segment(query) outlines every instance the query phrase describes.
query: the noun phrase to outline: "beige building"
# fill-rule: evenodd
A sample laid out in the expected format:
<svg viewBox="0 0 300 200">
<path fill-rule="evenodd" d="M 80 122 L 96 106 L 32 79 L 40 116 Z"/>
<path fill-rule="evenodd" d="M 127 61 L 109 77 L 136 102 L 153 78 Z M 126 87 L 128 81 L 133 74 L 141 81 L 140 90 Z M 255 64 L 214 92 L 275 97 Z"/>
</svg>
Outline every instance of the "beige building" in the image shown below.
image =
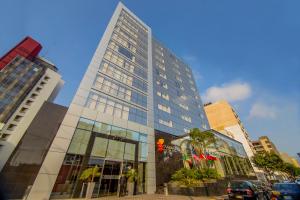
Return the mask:
<svg viewBox="0 0 300 200">
<path fill-rule="evenodd" d="M 248 157 L 251 158 L 254 154 L 255 152 L 248 134 L 245 129 L 242 123 L 237 114 L 233 108 L 227 101 L 223 100 L 217 102 L 205 104 L 204 109 L 205 111 L 211 128 L 218 131 L 223 134 L 228 136 L 242 143 Z M 259 171 L 252 163 L 252 165 L 256 174 L 261 173 L 260 169 Z"/>
<path fill-rule="evenodd" d="M 247 153 L 248 157 L 252 157 L 254 152 L 254 149 L 250 140 L 249 136 L 244 127 L 237 114 L 230 104 L 226 101 L 222 100 L 214 103 L 205 104 L 204 109 L 205 111 L 211 128 L 220 132 L 241 142 L 243 145 Z"/>
<path fill-rule="evenodd" d="M 292 157 L 291 156 L 291 160 L 292 162 L 295 167 L 299 167 L 300 169 L 300 165 L 298 161 L 296 160 L 298 159 L 296 159 Z"/>
<path fill-rule="evenodd" d="M 298 161 L 294 158 L 290 156 L 286 153 L 284 152 L 280 152 L 280 155 L 283 161 L 291 164 L 295 166 L 296 167 L 300 167 L 300 165 Z"/>
<path fill-rule="evenodd" d="M 273 142 L 266 136 L 262 136 L 256 141 L 252 141 L 252 146 L 253 144 L 254 150 L 258 153 L 266 153 L 264 152 L 270 153 L 274 153 L 278 155 L 280 155 L 280 154 Z"/>
</svg>

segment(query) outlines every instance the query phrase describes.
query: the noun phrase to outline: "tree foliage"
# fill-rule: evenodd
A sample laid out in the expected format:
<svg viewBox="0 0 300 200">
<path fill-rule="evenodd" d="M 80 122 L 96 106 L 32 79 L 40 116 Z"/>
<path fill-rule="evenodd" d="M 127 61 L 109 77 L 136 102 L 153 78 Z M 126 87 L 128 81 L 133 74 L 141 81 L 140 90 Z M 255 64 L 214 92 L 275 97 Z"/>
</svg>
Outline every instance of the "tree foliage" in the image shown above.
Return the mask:
<svg viewBox="0 0 300 200">
<path fill-rule="evenodd" d="M 283 163 L 282 159 L 277 154 L 271 153 L 266 153 L 264 154 L 255 154 L 252 158 L 253 163 L 259 168 L 264 170 L 264 171 L 270 175 L 274 174 L 275 171 L 281 171 Z"/>
<path fill-rule="evenodd" d="M 295 178 L 295 177 L 300 175 L 300 168 L 296 167 L 293 165 L 289 163 L 284 162 L 277 154 L 271 153 L 265 153 L 263 154 L 255 154 L 252 158 L 253 163 L 259 168 L 265 171 L 269 176 L 274 174 L 275 171 L 278 171 L 286 173 L 291 177 L 289 178 Z"/>
<path fill-rule="evenodd" d="M 206 152 L 208 147 L 211 145 L 216 143 L 216 139 L 213 133 L 208 131 L 206 131 L 202 132 L 201 130 L 197 128 L 192 128 L 194 129 L 191 129 L 190 133 L 189 133 L 191 141 L 190 140 L 191 144 L 198 154 L 202 154 Z"/>
<path fill-rule="evenodd" d="M 290 178 L 294 179 L 296 177 L 300 175 L 300 168 L 296 167 L 293 165 L 289 163 L 283 163 L 282 170 L 280 170 L 286 173 L 290 176 Z"/>
</svg>

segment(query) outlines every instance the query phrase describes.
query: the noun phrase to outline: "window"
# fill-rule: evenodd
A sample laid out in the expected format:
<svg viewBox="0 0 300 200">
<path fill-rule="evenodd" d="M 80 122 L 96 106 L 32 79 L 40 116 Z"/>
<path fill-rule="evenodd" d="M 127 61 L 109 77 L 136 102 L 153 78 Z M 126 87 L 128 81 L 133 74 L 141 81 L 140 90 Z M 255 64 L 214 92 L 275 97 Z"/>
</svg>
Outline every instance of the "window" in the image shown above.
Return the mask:
<svg viewBox="0 0 300 200">
<path fill-rule="evenodd" d="M 126 143 L 125 146 L 124 158 L 125 160 L 129 160 L 134 161 L 135 157 L 135 144 L 130 143 Z"/>
<path fill-rule="evenodd" d="M 111 127 L 112 126 L 104 123 L 96 122 L 95 123 L 93 129 L 94 132 L 102 133 L 107 134 L 109 135 L 110 133 Z"/>
<path fill-rule="evenodd" d="M 16 118 L 15 116 L 14 121 L 19 122 L 22 118 L 24 116 L 16 115 Z"/>
<path fill-rule="evenodd" d="M 33 101 L 29 100 L 27 100 L 25 104 L 25 105 L 32 106 L 30 105 L 34 102 Z"/>
<path fill-rule="evenodd" d="M 158 62 L 155 64 L 161 69 L 164 71 L 165 71 L 165 66 Z"/>
<path fill-rule="evenodd" d="M 191 123 L 191 117 L 183 115 L 182 114 L 181 118 L 186 121 Z"/>
<path fill-rule="evenodd" d="M 105 157 L 106 155 L 107 143 L 108 145 L 108 139 L 99 137 L 96 137 L 94 142 L 91 154 L 91 156 L 101 157 Z"/>
<path fill-rule="evenodd" d="M 15 130 L 16 126 L 15 124 L 9 124 L 8 128 L 6 129 L 10 131 L 11 131 Z"/>
<path fill-rule="evenodd" d="M 157 85 L 159 85 L 163 87 L 163 88 L 168 89 L 168 85 L 162 81 L 158 80 L 156 81 Z"/>
<path fill-rule="evenodd" d="M 145 107 L 147 106 L 147 97 L 141 93 L 140 92 L 132 91 L 133 90 L 123 86 L 122 85 L 111 80 L 106 77 L 101 76 L 103 75 L 98 75 L 96 78 L 94 85 L 94 87 L 98 90 L 104 91 L 104 92 L 118 97 L 122 99 L 125 99 L 132 102 Z M 94 108 L 94 106 L 90 104 L 91 108 Z"/>
<path fill-rule="evenodd" d="M 37 87 L 36 90 L 38 92 L 40 92 L 42 89 L 43 88 Z"/>
<path fill-rule="evenodd" d="M 189 110 L 188 106 L 181 103 L 177 104 L 182 108 L 186 110 Z"/>
<path fill-rule="evenodd" d="M 139 145 L 139 160 L 145 161 L 147 160 L 148 150 L 148 144 L 146 143 L 140 142 Z"/>
<path fill-rule="evenodd" d="M 94 121 L 88 119 L 82 118 L 81 119 L 80 117 L 79 122 L 77 126 L 77 128 L 88 130 L 92 130 L 94 123 Z"/>
<path fill-rule="evenodd" d="M 38 95 L 34 93 L 31 95 L 32 100 L 33 99 L 35 99 Z"/>
<path fill-rule="evenodd" d="M 91 92 L 88 99 L 86 103 L 86 107 L 92 107 L 100 112 L 115 116 L 122 119 L 127 120 L 133 121 L 138 123 L 146 125 L 147 123 L 147 113 L 141 109 L 131 106 L 128 105 L 119 101 L 117 101 L 106 96 L 103 96 L 94 92 Z M 140 99 L 138 96 L 134 95 L 134 98 L 138 99 L 137 100 L 137 101 L 142 102 L 146 107 L 147 103 L 146 100 L 142 98 Z"/>
<path fill-rule="evenodd" d="M 164 121 L 166 120 L 159 119 L 159 123 L 169 127 L 172 127 L 172 121 L 168 120 L 170 121 Z"/>
<path fill-rule="evenodd" d="M 159 71 L 159 76 L 165 79 L 167 79 L 166 74 L 164 74 L 160 72 Z"/>
<path fill-rule="evenodd" d="M 20 113 L 26 113 L 28 109 L 29 108 L 22 107 L 20 111 Z"/>
<path fill-rule="evenodd" d="M 171 110 L 169 106 L 165 106 L 165 105 L 158 104 L 158 109 L 159 109 L 165 112 L 170 113 L 171 113 Z"/>
<path fill-rule="evenodd" d="M 139 140 L 139 133 L 134 131 L 128 130 L 127 131 L 126 138 L 137 141 Z"/>
<path fill-rule="evenodd" d="M 126 130 L 125 129 L 114 126 L 112 126 L 111 131 L 111 135 L 112 135 L 120 137 L 126 137 Z"/>
<path fill-rule="evenodd" d="M 83 155 L 86 153 L 86 149 L 88 145 L 89 139 L 90 141 L 91 132 L 86 130 L 76 129 L 76 130 L 73 137 L 70 145 L 68 151 L 68 153 L 74 154 L 78 154 Z"/>
<path fill-rule="evenodd" d="M 124 151 L 124 147 L 125 143 L 120 141 L 113 140 L 109 140 L 108 148 L 107 149 L 107 153 L 106 157 L 109 158 L 119 159 L 122 160 L 123 158 Z"/>
<path fill-rule="evenodd" d="M 123 47 L 119 46 L 119 50 L 118 48 L 119 53 L 120 53 L 128 58 L 128 59 L 133 60 L 134 57 L 132 53 Z"/>
<path fill-rule="evenodd" d="M 163 83 L 162 86 L 163 88 L 168 89 L 168 85 L 165 83 Z"/>
<path fill-rule="evenodd" d="M 169 100 L 169 95 L 165 93 L 163 93 L 159 91 L 157 91 L 157 95 L 161 97 L 166 100 Z"/>
<path fill-rule="evenodd" d="M 180 76 L 176 75 L 176 80 L 177 80 L 182 83 L 183 82 Z"/>
</svg>

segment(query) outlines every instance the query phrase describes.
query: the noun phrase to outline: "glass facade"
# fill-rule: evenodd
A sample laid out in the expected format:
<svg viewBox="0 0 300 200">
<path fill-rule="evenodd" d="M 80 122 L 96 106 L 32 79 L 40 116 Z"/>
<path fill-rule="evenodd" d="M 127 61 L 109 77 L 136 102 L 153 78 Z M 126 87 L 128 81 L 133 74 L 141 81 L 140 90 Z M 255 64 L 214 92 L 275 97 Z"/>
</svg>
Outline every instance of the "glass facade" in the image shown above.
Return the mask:
<svg viewBox="0 0 300 200">
<path fill-rule="evenodd" d="M 176 135 L 182 135 L 186 133 L 191 129 L 196 127 L 204 130 L 209 128 L 208 122 L 206 117 L 196 84 L 191 71 L 190 67 L 177 57 L 169 50 L 156 40 L 154 38 L 152 41 L 153 89 L 154 109 L 154 117 L 155 129 Z"/>
<path fill-rule="evenodd" d="M 214 134 L 216 139 L 216 143 L 209 146 L 207 150 L 206 154 L 214 156 L 217 158 L 211 167 L 215 168 L 222 177 L 231 177 L 229 176 L 240 177 L 253 176 L 254 172 L 246 153 L 243 147 L 242 143 L 236 141 L 214 130 L 209 130 Z M 185 154 L 188 157 L 192 157 L 192 147 L 189 142 L 190 140 L 188 136 L 182 138 L 176 139 L 172 141 L 172 144 L 181 148 L 181 153 Z"/>
<path fill-rule="evenodd" d="M 155 184 L 156 179 L 155 172 L 155 151 L 154 136 L 155 129 L 175 135 L 182 135 L 190 129 L 196 127 L 207 129 L 208 125 L 190 68 L 159 43 L 152 39 L 151 29 L 141 21 L 120 3 L 110 23 L 87 70 L 87 76 L 83 79 L 75 96 L 66 117 L 66 123 L 71 122 L 72 131 L 68 128 L 69 124 L 63 124 L 58 133 L 59 137 L 72 135 L 70 145 L 63 150 L 66 154 L 59 171 L 49 177 L 58 175 L 51 194 L 51 198 L 71 198 L 84 197 L 87 193 L 87 183 L 79 179 L 84 170 L 96 166 L 100 168 L 100 177 L 95 177 L 92 197 L 129 194 L 129 181 L 123 178 L 130 169 L 134 169 L 137 174 L 137 179 L 134 183 L 134 193 L 154 193 L 156 189 Z M 50 153 L 47 165 L 54 156 L 58 157 L 55 151 Z M 76 126 L 75 122 L 75 118 L 80 120 Z"/>
<path fill-rule="evenodd" d="M 43 67 L 40 66 L 24 58 L 17 56 L 1 71 L 0 76 L 0 123 L 5 123 L 14 112 L 15 110 L 35 84 L 39 79 L 43 73 Z"/>
<path fill-rule="evenodd" d="M 136 193 L 145 193 L 145 170 L 148 153 L 147 135 L 143 133 L 138 132 L 106 124 L 83 118 L 80 118 L 73 137 L 71 141 L 54 187 L 52 193 L 53 198 L 83 197 L 82 191 L 86 191 L 86 185 L 79 178 L 83 170 L 97 165 L 100 169 L 101 175 L 94 180 L 96 185 L 93 191 L 93 197 L 97 197 L 115 195 L 119 192 L 122 186 L 120 177 L 125 174 L 126 174 L 129 169 L 136 169 L 137 173 L 140 174 L 136 183 Z"/>
<path fill-rule="evenodd" d="M 86 107 L 123 119 L 146 125 L 148 124 L 147 113 L 148 79 L 147 81 L 148 59 L 148 31 L 138 21 L 134 19 L 124 10 L 122 10 L 116 24 L 102 60 L 95 80 L 86 103 Z"/>
</svg>

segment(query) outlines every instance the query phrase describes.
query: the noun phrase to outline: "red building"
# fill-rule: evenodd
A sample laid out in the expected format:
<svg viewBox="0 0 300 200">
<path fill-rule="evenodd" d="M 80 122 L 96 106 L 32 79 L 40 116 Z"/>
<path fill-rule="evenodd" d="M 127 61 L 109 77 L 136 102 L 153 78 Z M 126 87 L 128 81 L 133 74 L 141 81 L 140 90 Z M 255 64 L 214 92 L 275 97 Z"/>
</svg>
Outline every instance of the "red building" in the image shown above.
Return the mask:
<svg viewBox="0 0 300 200">
<path fill-rule="evenodd" d="M 37 56 L 41 50 L 42 48 L 41 44 L 40 44 L 36 41 L 30 37 L 26 37 L 18 44 L 12 49 L 2 57 L 0 59 L 0 71 L 11 61 L 18 55 L 23 57 L 29 60 L 31 60 Z"/>
</svg>

